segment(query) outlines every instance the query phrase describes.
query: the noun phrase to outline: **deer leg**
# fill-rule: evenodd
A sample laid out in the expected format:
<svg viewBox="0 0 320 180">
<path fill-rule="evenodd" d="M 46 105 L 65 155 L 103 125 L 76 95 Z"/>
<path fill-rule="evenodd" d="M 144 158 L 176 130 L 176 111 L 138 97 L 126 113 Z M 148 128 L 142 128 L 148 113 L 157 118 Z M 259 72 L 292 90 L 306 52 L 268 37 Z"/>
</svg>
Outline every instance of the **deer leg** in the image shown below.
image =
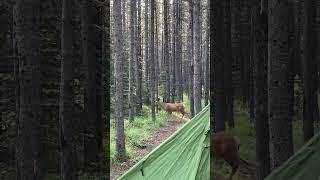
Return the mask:
<svg viewBox="0 0 320 180">
<path fill-rule="evenodd" d="M 238 164 L 234 163 L 232 163 L 231 166 L 232 167 L 232 171 L 230 175 L 230 180 L 232 180 L 232 178 L 235 174 L 239 166 Z"/>
</svg>

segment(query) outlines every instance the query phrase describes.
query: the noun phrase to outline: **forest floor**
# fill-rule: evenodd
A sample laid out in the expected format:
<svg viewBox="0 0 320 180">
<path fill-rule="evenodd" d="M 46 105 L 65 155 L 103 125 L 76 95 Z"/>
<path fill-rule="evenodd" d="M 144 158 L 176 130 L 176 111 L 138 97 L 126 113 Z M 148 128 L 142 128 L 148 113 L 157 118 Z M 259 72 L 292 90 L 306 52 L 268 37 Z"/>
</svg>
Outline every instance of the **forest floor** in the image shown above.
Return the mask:
<svg viewBox="0 0 320 180">
<path fill-rule="evenodd" d="M 135 164 L 150 152 L 163 142 L 179 128 L 185 121 L 185 119 L 182 120 L 174 117 L 175 116 L 171 116 L 166 122 L 164 126 L 159 128 L 154 131 L 151 135 L 150 141 L 148 142 L 146 147 L 142 148 L 136 147 L 134 149 L 134 153 L 133 158 L 128 160 L 128 161 L 122 163 L 114 161 L 111 161 L 111 180 L 115 180 L 122 175 L 128 170 Z"/>
</svg>

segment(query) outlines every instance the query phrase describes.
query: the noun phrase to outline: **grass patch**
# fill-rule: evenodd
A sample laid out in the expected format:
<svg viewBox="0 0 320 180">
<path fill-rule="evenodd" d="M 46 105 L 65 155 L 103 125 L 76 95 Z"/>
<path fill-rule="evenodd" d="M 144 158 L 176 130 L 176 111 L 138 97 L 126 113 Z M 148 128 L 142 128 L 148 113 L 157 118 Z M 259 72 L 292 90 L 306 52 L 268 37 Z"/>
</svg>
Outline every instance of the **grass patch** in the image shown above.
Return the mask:
<svg viewBox="0 0 320 180">
<path fill-rule="evenodd" d="M 156 115 L 156 120 L 152 121 L 151 113 L 151 109 L 147 106 L 143 105 L 141 114 L 135 117 L 134 121 L 130 122 L 127 118 L 124 123 L 125 129 L 126 153 L 127 159 L 132 159 L 134 155 L 134 150 L 137 148 L 145 148 L 148 144 L 152 133 L 155 129 L 163 127 L 168 119 L 172 116 L 163 111 L 159 111 Z M 116 153 L 116 144 L 115 119 L 111 119 L 112 125 L 110 132 L 110 160 L 117 162 Z"/>
</svg>

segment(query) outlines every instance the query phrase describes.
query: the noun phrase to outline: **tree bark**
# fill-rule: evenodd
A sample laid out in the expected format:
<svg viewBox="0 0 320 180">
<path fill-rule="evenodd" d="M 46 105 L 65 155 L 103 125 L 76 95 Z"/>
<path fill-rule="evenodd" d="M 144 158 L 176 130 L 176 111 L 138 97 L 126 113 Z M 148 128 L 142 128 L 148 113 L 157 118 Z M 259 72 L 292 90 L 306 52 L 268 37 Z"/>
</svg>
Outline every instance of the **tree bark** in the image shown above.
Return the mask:
<svg viewBox="0 0 320 180">
<path fill-rule="evenodd" d="M 61 72 L 60 95 L 60 137 L 61 159 L 60 171 L 62 180 L 74 180 L 78 179 L 77 174 L 77 160 L 74 127 L 75 122 L 73 116 L 73 95 L 74 97 L 73 88 L 73 65 L 74 51 L 73 47 L 74 43 L 74 36 L 73 17 L 74 7 L 75 1 L 70 1 L 64 0 L 62 10 L 62 22 L 61 45 L 61 52 L 62 56 L 61 65 Z"/>
<path fill-rule="evenodd" d="M 145 63 L 145 73 L 146 91 L 146 104 L 149 105 L 150 103 L 150 99 L 149 94 L 150 96 L 149 87 L 149 68 L 150 70 L 149 63 L 150 58 L 149 55 L 149 38 L 150 40 L 149 33 L 149 26 L 148 21 L 149 23 L 148 10 L 148 4 L 149 4 L 148 0 L 145 0 L 145 59 L 144 57 Z"/>
<path fill-rule="evenodd" d="M 270 1 L 268 9 L 269 9 L 268 20 L 269 25 L 268 30 L 268 82 L 268 112 L 270 140 L 271 168 L 274 169 L 278 167 L 290 157 L 293 153 L 292 130 L 292 122 L 290 110 L 290 85 L 290 74 L 289 61 L 290 63 L 289 54 L 289 17 L 288 0 L 284 0 L 282 1 Z"/>
<path fill-rule="evenodd" d="M 180 46 L 181 32 L 179 28 L 180 22 L 181 21 L 180 16 L 180 2 L 179 0 L 175 0 L 174 3 L 174 15 L 175 19 L 174 28 L 174 37 L 175 47 L 174 45 L 175 51 L 175 56 L 174 60 L 175 66 L 175 95 L 177 99 L 177 102 L 181 102 L 181 84 L 180 86 L 181 81 L 180 59 L 181 54 L 180 53 Z"/>
<path fill-rule="evenodd" d="M 136 55 L 136 30 L 136 0 L 131 0 L 130 13 L 130 50 L 129 69 L 129 83 L 128 102 L 128 106 L 129 120 L 132 121 L 134 120 L 134 111 L 135 107 L 134 100 L 134 68 L 138 68 L 136 67 L 138 66 L 134 67 L 134 62 L 135 64 L 137 60 Z"/>
<path fill-rule="evenodd" d="M 268 19 L 267 6 L 265 10 L 260 6 L 262 2 L 268 0 L 260 0 L 254 2 L 253 11 L 253 25 L 254 31 L 253 38 L 253 93 L 255 101 L 254 102 L 254 115 L 256 126 L 256 145 L 257 167 L 257 174 L 259 180 L 263 180 L 270 172 L 270 163 L 269 140 L 269 133 L 268 112 L 268 108 L 267 73 L 268 65 L 267 67 L 268 59 Z"/>
<path fill-rule="evenodd" d="M 84 161 L 85 167 L 90 167 L 94 165 L 98 160 L 98 147 L 97 134 L 98 130 L 97 128 L 101 114 L 98 114 L 101 107 L 98 107 L 98 89 L 97 85 L 98 75 L 97 77 L 98 71 L 97 67 L 100 60 L 100 53 L 95 54 L 98 49 L 99 53 L 101 48 L 101 43 L 96 42 L 101 42 L 102 36 L 102 30 L 97 28 L 99 25 L 100 15 L 97 7 L 90 2 L 84 1 L 82 5 L 81 13 L 82 27 L 82 39 L 83 61 L 85 69 L 85 83 L 84 87 L 85 91 L 84 100 L 85 118 L 86 120 L 84 126 Z"/>
<path fill-rule="evenodd" d="M 170 100 L 170 74 L 169 61 L 170 63 L 169 54 L 169 24 L 170 22 L 168 20 L 169 13 L 168 8 L 168 0 L 164 0 L 164 37 L 165 35 L 164 42 L 164 56 L 165 72 L 166 76 L 165 87 L 165 102 L 169 102 Z"/>
<path fill-rule="evenodd" d="M 224 66 L 224 79 L 225 91 L 226 111 L 226 117 L 225 121 L 228 122 L 228 127 L 230 128 L 234 128 L 235 126 L 234 120 L 233 117 L 233 99 L 232 78 L 232 57 L 231 36 L 231 16 L 230 7 L 231 5 L 230 0 L 225 0 L 224 3 L 224 42 L 225 40 L 224 45 L 225 45 L 224 50 L 224 59 L 225 57 Z"/>
<path fill-rule="evenodd" d="M 210 42 L 215 42 L 215 45 L 211 48 L 212 50 L 210 60 L 211 63 L 210 66 L 212 69 L 210 77 L 211 79 L 212 85 L 211 89 L 213 90 L 211 95 L 212 99 L 211 101 L 213 106 L 211 110 L 213 114 L 213 121 L 214 131 L 218 132 L 225 130 L 225 111 L 226 103 L 225 105 L 224 82 L 224 74 L 223 70 L 224 64 L 224 43 L 223 39 L 224 34 L 223 29 L 224 23 L 223 19 L 224 15 L 223 10 L 223 2 L 219 0 L 214 0 L 211 6 L 213 6 L 212 13 L 212 23 L 210 26 L 210 30 L 212 33 L 212 41 Z"/>
<path fill-rule="evenodd" d="M 155 0 L 151 0 L 151 28 L 150 33 L 151 38 L 150 49 L 150 86 L 151 107 L 152 116 L 152 120 L 154 121 L 156 120 L 155 105 L 155 61 L 154 50 L 155 52 L 154 45 L 154 23 L 155 25 L 154 21 L 155 17 L 154 18 L 155 4 Z"/>
<path fill-rule="evenodd" d="M 201 110 L 201 89 L 202 91 L 201 76 L 202 72 L 201 67 L 201 63 L 200 44 L 200 18 L 200 1 L 198 0 L 194 0 L 193 3 L 193 30 L 194 28 L 193 37 L 194 45 L 193 43 L 194 57 L 193 61 L 194 63 L 194 89 L 194 108 L 195 114 L 199 113 Z"/>
<path fill-rule="evenodd" d="M 194 117 L 195 114 L 194 109 L 194 92 L 193 88 L 194 84 L 194 67 L 193 56 L 194 52 L 193 45 L 194 44 L 193 39 L 193 32 L 194 34 L 193 25 L 193 16 L 194 18 L 193 11 L 193 7 L 192 0 L 189 0 L 189 12 L 190 16 L 189 29 L 189 44 L 188 42 L 189 48 L 188 47 L 189 51 L 190 66 L 189 79 L 189 88 L 190 110 L 190 114 L 191 118 Z"/>
<path fill-rule="evenodd" d="M 314 28 L 313 29 L 316 15 L 316 10 L 313 5 L 315 5 L 313 0 L 305 0 L 303 5 L 304 11 L 304 19 L 302 39 L 302 64 L 301 62 L 302 68 L 302 73 L 304 88 L 304 101 L 303 112 L 304 110 L 303 125 L 304 139 L 306 142 L 313 137 L 314 133 L 314 124 L 316 115 L 317 103 L 316 93 L 317 91 L 317 72 L 316 51 L 316 47 L 317 45 L 315 40 L 316 32 Z"/>
<path fill-rule="evenodd" d="M 240 63 L 241 79 L 241 92 L 242 100 L 245 105 L 248 105 L 249 99 L 249 89 L 250 85 L 249 82 L 250 74 L 249 70 L 250 62 L 250 24 L 251 20 L 250 15 L 250 5 L 249 1 L 242 1 L 240 2 L 241 8 L 240 26 L 241 37 L 240 35 L 241 41 L 240 47 L 241 49 L 241 59 Z"/>
<path fill-rule="evenodd" d="M 19 98 L 17 107 L 18 111 L 17 132 L 16 152 L 17 170 L 17 179 L 22 180 L 37 179 L 41 179 L 40 146 L 41 146 L 40 137 L 40 113 L 41 109 L 40 105 L 41 103 L 40 96 L 41 98 L 40 75 L 40 0 L 17 0 L 15 4 L 13 17 L 14 19 L 14 28 L 15 34 L 14 38 L 15 55 L 18 61 L 19 72 L 18 76 L 19 84 Z"/>
<path fill-rule="evenodd" d="M 114 0 L 113 5 L 113 20 L 114 22 L 113 31 L 118 33 L 113 33 L 114 43 L 114 48 L 113 46 L 115 57 L 115 67 L 114 71 L 115 75 L 115 98 L 116 114 L 115 112 L 116 118 L 116 144 L 117 158 L 121 160 L 124 160 L 125 156 L 125 146 L 124 125 L 124 121 L 123 110 L 124 112 L 123 103 L 123 63 L 124 59 L 123 54 L 123 48 L 122 44 L 123 39 L 122 35 L 121 18 L 121 0 Z"/>
</svg>

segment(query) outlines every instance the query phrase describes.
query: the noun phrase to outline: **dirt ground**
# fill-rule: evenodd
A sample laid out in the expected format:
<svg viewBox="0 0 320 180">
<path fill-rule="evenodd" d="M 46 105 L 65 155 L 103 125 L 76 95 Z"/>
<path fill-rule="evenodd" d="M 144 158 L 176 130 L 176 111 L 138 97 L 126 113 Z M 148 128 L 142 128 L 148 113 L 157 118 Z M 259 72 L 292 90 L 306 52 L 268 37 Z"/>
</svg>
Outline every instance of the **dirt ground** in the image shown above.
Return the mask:
<svg viewBox="0 0 320 180">
<path fill-rule="evenodd" d="M 115 180 L 123 174 L 129 169 L 136 163 L 160 144 L 165 141 L 165 140 L 177 130 L 177 128 L 184 124 L 185 120 L 175 119 L 170 119 L 164 127 L 158 129 L 151 135 L 151 139 L 147 147 L 143 149 L 137 148 L 135 150 L 134 158 L 128 161 L 121 164 L 116 162 L 111 162 L 111 180 Z"/>
</svg>

